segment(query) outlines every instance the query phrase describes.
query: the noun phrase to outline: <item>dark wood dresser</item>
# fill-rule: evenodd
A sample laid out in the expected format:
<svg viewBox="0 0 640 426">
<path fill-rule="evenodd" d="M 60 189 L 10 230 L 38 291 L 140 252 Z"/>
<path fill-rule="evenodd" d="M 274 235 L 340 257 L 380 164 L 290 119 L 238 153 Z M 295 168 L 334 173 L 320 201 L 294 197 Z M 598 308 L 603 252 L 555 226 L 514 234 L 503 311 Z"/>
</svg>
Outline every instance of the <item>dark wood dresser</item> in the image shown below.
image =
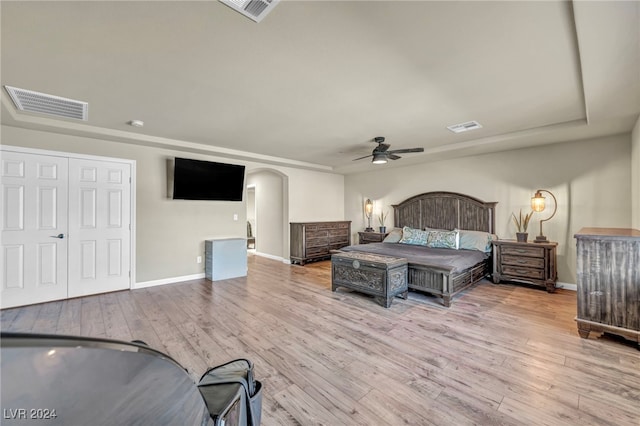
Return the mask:
<svg viewBox="0 0 640 426">
<path fill-rule="evenodd" d="M 519 242 L 511 240 L 498 240 L 492 242 L 494 250 L 493 255 L 493 282 L 498 283 L 502 281 L 519 282 L 541 286 L 546 288 L 548 292 L 554 292 L 557 278 L 557 267 L 556 252 L 557 242 L 539 243 Z"/>
<path fill-rule="evenodd" d="M 582 228 L 575 236 L 577 243 L 577 315 L 576 319 L 579 335 L 583 338 L 588 338 L 591 331 L 616 334 L 638 343 L 640 350 L 640 230 L 621 228 Z"/>
<path fill-rule="evenodd" d="M 363 232 L 358 232 L 359 238 L 359 244 L 365 244 L 382 242 L 384 239 L 388 234 L 389 233 L 369 232 L 365 232 L 367 231 Z"/>
<path fill-rule="evenodd" d="M 351 221 L 333 221 L 329 222 L 290 222 L 290 257 L 291 263 L 298 263 L 303 266 L 306 262 L 327 259 L 331 257 L 331 250 L 337 250 L 350 244 L 351 226 Z"/>
</svg>

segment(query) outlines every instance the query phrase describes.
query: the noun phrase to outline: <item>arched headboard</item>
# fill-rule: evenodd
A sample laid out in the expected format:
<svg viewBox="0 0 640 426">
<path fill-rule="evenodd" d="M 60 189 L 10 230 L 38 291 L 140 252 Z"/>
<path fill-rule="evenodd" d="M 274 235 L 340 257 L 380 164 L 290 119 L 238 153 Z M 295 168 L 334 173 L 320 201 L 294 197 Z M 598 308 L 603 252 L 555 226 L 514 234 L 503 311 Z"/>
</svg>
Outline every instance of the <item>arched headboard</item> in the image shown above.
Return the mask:
<svg viewBox="0 0 640 426">
<path fill-rule="evenodd" d="M 394 208 L 394 226 L 401 228 L 405 226 L 417 229 L 431 228 L 452 230 L 456 228 L 461 229 L 483 231 L 495 234 L 495 207 L 498 202 L 484 202 L 473 197 L 462 194 L 450 192 L 429 192 L 414 196 L 392 207 Z"/>
</svg>

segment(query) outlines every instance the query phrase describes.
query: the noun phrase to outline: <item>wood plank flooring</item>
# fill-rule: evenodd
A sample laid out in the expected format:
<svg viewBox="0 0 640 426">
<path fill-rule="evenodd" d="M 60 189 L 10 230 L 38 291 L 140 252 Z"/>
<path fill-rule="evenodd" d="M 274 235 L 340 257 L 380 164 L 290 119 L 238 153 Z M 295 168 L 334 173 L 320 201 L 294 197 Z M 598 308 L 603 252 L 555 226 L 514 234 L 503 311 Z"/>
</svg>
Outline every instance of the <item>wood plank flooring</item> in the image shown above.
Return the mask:
<svg viewBox="0 0 640 426">
<path fill-rule="evenodd" d="M 257 378 L 264 383 L 262 425 L 555 425 L 640 425 L 640 352 L 634 344 L 612 336 L 579 338 L 575 322 L 576 292 L 560 290 L 553 295 L 539 289 L 484 281 L 455 298 L 451 309 L 442 307 L 439 300 L 419 293 L 410 293 L 409 301 L 396 298 L 389 310 L 377 305 L 371 297 L 341 289 L 331 293 L 329 261 L 295 267 L 257 256 L 249 256 L 249 277 L 213 282 L 200 280 L 131 291 L 112 293 L 1 311 L 1 330 L 94 336 L 125 340 L 139 339 L 166 353 L 186 367 L 195 381 L 208 367 L 242 356 L 254 360 Z"/>
</svg>

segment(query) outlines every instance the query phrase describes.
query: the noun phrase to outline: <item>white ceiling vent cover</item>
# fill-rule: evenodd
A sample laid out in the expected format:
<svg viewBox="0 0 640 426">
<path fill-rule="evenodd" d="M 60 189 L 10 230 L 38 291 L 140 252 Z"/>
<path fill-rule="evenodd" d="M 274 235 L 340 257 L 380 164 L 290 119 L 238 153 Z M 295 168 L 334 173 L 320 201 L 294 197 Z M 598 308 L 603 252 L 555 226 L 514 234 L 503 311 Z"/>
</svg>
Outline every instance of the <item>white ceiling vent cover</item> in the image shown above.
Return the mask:
<svg viewBox="0 0 640 426">
<path fill-rule="evenodd" d="M 260 22 L 277 4 L 281 0 L 218 0 L 222 3 L 228 6 L 256 22 Z"/>
<path fill-rule="evenodd" d="M 460 133 L 468 131 L 477 129 L 482 128 L 482 125 L 476 121 L 471 121 L 463 123 L 449 126 L 446 128 L 455 133 Z"/>
<path fill-rule="evenodd" d="M 49 115 L 58 117 L 75 119 L 88 121 L 88 103 L 24 89 L 17 88 L 5 85 L 4 86 L 18 110 Z"/>
</svg>

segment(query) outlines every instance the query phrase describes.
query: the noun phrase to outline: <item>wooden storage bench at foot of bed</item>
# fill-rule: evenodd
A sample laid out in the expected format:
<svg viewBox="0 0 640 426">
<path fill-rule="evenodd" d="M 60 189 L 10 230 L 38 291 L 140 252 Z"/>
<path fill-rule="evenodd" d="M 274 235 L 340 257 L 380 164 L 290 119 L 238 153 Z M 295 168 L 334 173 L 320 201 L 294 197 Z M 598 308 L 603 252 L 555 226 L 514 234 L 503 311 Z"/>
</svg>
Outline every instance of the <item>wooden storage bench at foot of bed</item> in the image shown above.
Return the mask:
<svg viewBox="0 0 640 426">
<path fill-rule="evenodd" d="M 461 272 L 452 273 L 447 270 L 439 270 L 435 268 L 412 264 L 409 268 L 408 275 L 409 284 L 408 287 L 412 290 L 423 291 L 442 298 L 444 307 L 450 307 L 453 296 L 475 284 L 484 278 L 489 274 L 489 262 L 485 261 Z"/>
<path fill-rule="evenodd" d="M 367 294 L 373 295 L 376 301 L 386 308 L 390 307 L 394 297 L 399 296 L 406 300 L 408 294 L 407 273 L 407 259 L 359 252 L 340 252 L 332 255 L 332 292 L 339 287 L 343 287 Z"/>
</svg>

